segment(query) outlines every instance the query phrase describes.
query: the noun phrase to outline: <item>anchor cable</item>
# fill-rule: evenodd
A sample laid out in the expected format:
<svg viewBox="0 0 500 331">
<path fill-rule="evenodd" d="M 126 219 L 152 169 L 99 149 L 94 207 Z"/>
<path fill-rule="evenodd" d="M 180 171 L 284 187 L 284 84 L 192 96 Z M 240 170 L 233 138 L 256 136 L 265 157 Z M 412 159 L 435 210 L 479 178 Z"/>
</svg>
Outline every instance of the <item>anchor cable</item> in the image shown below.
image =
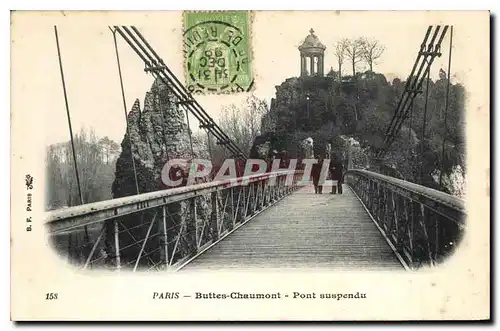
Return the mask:
<svg viewBox="0 0 500 331">
<path fill-rule="evenodd" d="M 201 127 L 206 128 L 213 134 L 220 144 L 224 144 L 234 155 L 241 155 L 246 158 L 242 151 L 215 123 L 211 117 L 207 114 L 201 106 L 184 87 L 177 78 L 144 38 L 135 27 L 131 27 L 137 36 L 137 38 L 129 28 L 114 26 L 123 38 L 146 64 L 146 70 L 157 76 L 166 83 L 168 88 L 178 97 L 202 124 Z M 138 38 L 143 42 L 145 46 L 141 44 Z M 154 67 L 159 64 L 159 67 Z M 146 48 L 150 51 L 149 53 Z"/>
</svg>

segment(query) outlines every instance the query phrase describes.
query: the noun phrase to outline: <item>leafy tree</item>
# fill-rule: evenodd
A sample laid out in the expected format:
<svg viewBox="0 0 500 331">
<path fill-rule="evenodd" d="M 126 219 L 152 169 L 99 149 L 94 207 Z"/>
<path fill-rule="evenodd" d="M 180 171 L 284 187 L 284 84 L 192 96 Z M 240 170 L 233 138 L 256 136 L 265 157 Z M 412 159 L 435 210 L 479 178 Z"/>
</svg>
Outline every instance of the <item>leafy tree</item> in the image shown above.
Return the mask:
<svg viewBox="0 0 500 331">
<path fill-rule="evenodd" d="M 335 80 L 340 82 L 341 78 L 339 73 L 338 71 L 334 71 L 334 70 L 332 66 L 329 71 L 326 75 L 326 77 L 330 77 L 334 79 Z"/>
</svg>

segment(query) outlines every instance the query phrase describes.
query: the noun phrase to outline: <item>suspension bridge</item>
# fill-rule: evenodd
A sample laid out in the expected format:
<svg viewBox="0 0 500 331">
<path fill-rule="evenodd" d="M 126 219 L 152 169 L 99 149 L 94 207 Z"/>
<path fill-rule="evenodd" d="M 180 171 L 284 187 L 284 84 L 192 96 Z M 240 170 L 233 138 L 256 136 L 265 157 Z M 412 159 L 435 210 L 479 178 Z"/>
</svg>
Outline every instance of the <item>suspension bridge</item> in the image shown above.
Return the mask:
<svg viewBox="0 0 500 331">
<path fill-rule="evenodd" d="M 141 194 L 136 183 L 137 195 L 93 203 L 87 203 L 46 213 L 46 224 L 49 240 L 58 252 L 79 268 L 102 268 L 139 271 L 182 271 L 267 268 L 272 269 L 294 268 L 335 269 L 391 269 L 411 270 L 438 264 L 453 252 L 465 230 L 466 209 L 462 199 L 437 190 L 368 170 L 348 169 L 344 175 L 344 195 L 314 195 L 310 185 L 304 185 L 303 170 L 284 169 L 246 177 L 236 182 L 225 180 L 191 185 Z M 137 28 L 116 26 L 111 29 L 116 47 L 116 38 L 120 35 L 144 63 L 146 72 L 161 80 L 179 100 L 179 104 L 199 121 L 201 127 L 234 157 L 246 160 L 247 156 L 214 121 L 172 72 Z M 448 74 L 449 79 L 453 26 L 429 26 L 418 51 L 416 60 L 392 119 L 385 133 L 384 147 L 376 152 L 379 163 L 399 134 L 403 122 L 411 121 L 414 99 L 422 90 L 435 58 L 441 56 L 441 44 L 446 34 L 450 31 L 450 48 Z M 118 49 L 115 47 L 125 112 L 127 113 Z M 72 136 L 68 104 L 65 98 L 70 132 Z M 60 60 L 64 91 L 64 76 Z M 423 128 L 425 134 L 426 107 Z"/>
</svg>

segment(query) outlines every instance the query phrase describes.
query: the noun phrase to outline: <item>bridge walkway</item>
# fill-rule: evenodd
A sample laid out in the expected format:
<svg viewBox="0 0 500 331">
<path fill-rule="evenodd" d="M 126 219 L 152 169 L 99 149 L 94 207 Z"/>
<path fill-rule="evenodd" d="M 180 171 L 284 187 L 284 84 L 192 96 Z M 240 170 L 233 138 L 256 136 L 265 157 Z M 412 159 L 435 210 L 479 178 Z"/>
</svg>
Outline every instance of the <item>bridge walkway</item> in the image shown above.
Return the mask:
<svg viewBox="0 0 500 331">
<path fill-rule="evenodd" d="M 180 271 L 240 269 L 249 269 L 264 268 L 268 269 L 299 268 L 309 268 L 330 270 L 403 269 L 402 265 L 360 201 L 347 185 L 344 185 L 344 195 L 334 195 L 325 192 L 321 195 L 314 194 L 313 186 L 303 187 L 255 217 L 231 234 L 182 268 Z"/>
</svg>

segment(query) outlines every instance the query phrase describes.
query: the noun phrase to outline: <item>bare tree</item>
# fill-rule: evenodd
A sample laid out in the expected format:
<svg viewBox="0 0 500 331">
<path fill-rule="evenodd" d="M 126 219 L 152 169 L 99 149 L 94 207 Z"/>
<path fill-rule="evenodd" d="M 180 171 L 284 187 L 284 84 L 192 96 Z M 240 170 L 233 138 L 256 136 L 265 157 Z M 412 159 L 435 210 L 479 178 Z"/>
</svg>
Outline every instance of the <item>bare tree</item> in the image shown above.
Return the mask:
<svg viewBox="0 0 500 331">
<path fill-rule="evenodd" d="M 363 38 L 357 38 L 353 40 L 349 40 L 347 46 L 345 50 L 347 58 L 352 66 L 353 78 L 356 74 L 356 65 L 363 60 L 363 56 L 364 40 Z"/>
<path fill-rule="evenodd" d="M 106 164 L 109 164 L 110 160 L 112 160 L 116 159 L 119 155 L 120 151 L 120 147 L 117 143 L 105 136 L 105 137 L 100 139 L 98 143 L 100 149 L 102 154 L 103 160 Z"/>
<path fill-rule="evenodd" d="M 334 54 L 337 60 L 338 66 L 338 71 L 339 81 L 341 81 L 342 77 L 342 66 L 345 61 L 346 57 L 346 52 L 349 46 L 349 40 L 345 38 L 343 38 L 336 43 L 334 49 Z"/>
<path fill-rule="evenodd" d="M 102 200 L 111 199 L 111 187 L 114 177 L 114 172 L 116 157 L 119 151 L 119 145 L 115 142 L 106 137 L 103 139 L 99 139 L 92 130 L 86 130 L 82 128 L 79 132 L 74 135 L 75 151 L 78 167 L 80 182 L 84 203 L 88 203 Z M 76 180 L 74 161 L 72 157 L 72 147 L 68 141 L 48 146 L 47 151 L 46 165 L 47 175 L 47 191 L 48 197 L 46 204 L 46 209 L 56 209 L 65 206 L 72 206 L 80 204 L 80 200 Z"/>
<path fill-rule="evenodd" d="M 269 107 L 266 101 L 258 98 L 253 94 L 247 98 L 245 102 L 246 106 L 246 111 L 244 112 L 245 118 L 245 122 L 250 125 L 250 133 L 252 137 L 252 143 L 254 138 L 259 134 L 260 134 L 261 120 L 264 115 L 269 112 Z"/>
<path fill-rule="evenodd" d="M 222 113 L 219 120 L 219 124 L 225 133 L 226 132 L 231 139 L 245 151 L 248 152 L 253 144 L 253 141 L 260 133 L 261 120 L 264 114 L 268 113 L 269 109 L 266 101 L 259 99 L 253 95 L 247 98 L 242 106 L 238 107 L 233 104 L 227 107 L 223 108 Z"/>
<path fill-rule="evenodd" d="M 385 46 L 381 44 L 378 40 L 365 38 L 363 39 L 362 48 L 362 57 L 366 62 L 368 64 L 370 72 L 371 71 L 373 71 L 373 64 L 374 66 L 376 60 L 381 57 L 381 56 L 385 50 Z"/>
</svg>

